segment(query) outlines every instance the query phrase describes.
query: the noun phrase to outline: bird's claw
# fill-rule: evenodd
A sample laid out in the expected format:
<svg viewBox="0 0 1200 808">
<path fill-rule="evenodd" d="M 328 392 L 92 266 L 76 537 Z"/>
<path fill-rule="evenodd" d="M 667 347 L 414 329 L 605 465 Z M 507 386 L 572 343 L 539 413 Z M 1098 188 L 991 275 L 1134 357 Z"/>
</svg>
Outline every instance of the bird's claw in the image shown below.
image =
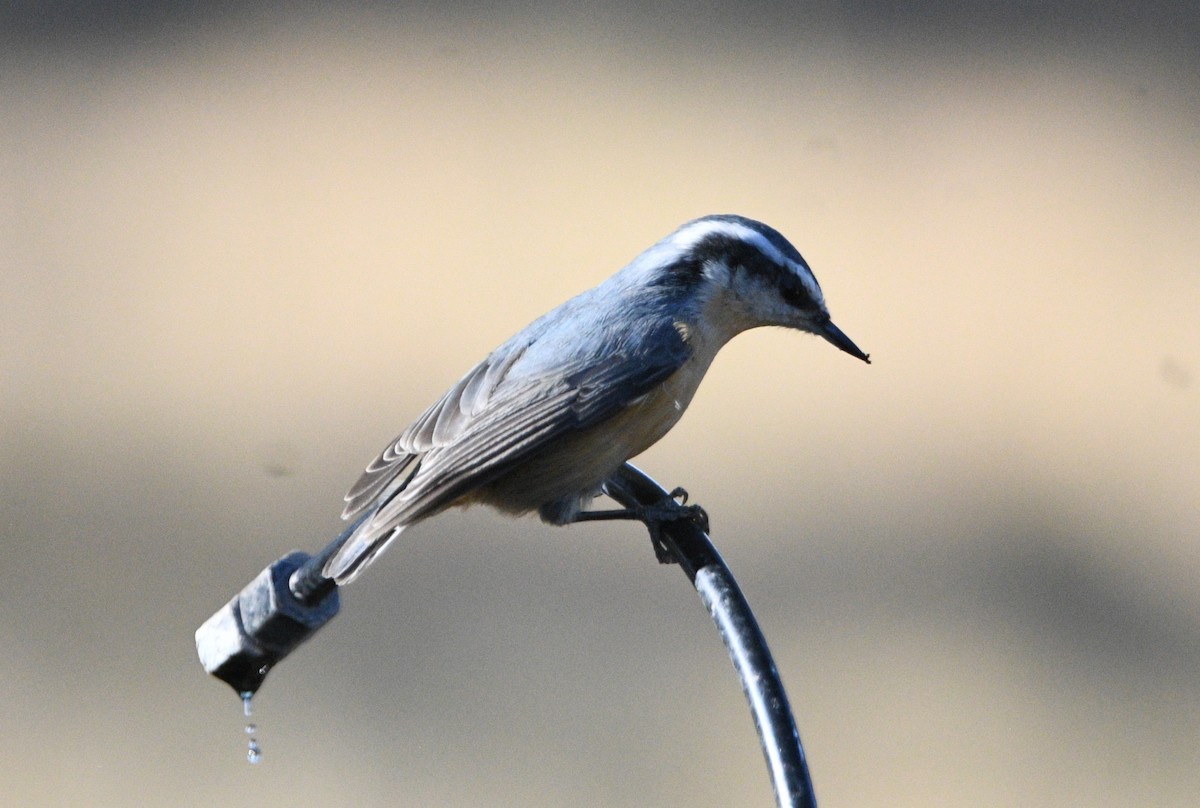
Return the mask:
<svg viewBox="0 0 1200 808">
<path fill-rule="evenodd" d="M 683 487 L 677 487 L 671 491 L 667 498 L 657 505 L 644 508 L 643 520 L 648 529 L 657 560 L 663 564 L 678 563 L 678 559 L 662 538 L 662 523 L 669 521 L 684 520 L 690 521 L 705 533 L 709 533 L 709 518 L 706 511 L 699 505 L 687 505 L 689 494 Z"/>
</svg>

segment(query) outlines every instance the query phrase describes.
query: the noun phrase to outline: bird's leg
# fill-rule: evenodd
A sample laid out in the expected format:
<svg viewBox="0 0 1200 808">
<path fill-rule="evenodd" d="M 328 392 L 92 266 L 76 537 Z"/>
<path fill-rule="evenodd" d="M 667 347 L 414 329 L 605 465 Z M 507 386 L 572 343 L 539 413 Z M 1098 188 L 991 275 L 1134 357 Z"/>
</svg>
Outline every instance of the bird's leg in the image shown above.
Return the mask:
<svg viewBox="0 0 1200 808">
<path fill-rule="evenodd" d="M 678 563 L 673 553 L 662 540 L 661 527 L 664 522 L 687 519 L 707 533 L 709 529 L 709 519 L 705 510 L 699 505 L 687 505 L 688 493 L 681 487 L 677 487 L 665 498 L 658 503 L 631 508 L 579 512 L 573 517 L 573 522 L 617 520 L 637 520 L 643 522 L 648 529 L 656 557 L 661 564 Z M 606 494 L 609 487 L 620 484 L 611 479 L 604 484 Z"/>
</svg>

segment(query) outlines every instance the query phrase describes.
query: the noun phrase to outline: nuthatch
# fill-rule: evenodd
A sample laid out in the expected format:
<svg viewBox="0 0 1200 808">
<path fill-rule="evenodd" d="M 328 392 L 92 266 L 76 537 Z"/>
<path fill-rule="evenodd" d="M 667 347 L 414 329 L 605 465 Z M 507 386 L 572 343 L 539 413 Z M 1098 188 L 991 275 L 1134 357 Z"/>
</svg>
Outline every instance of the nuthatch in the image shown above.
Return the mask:
<svg viewBox="0 0 1200 808">
<path fill-rule="evenodd" d="M 759 222 L 735 215 L 714 215 L 690 221 L 647 250 L 611 278 L 543 315 L 491 353 L 380 453 L 345 497 L 344 520 L 368 515 L 323 569 L 341 585 L 355 578 L 404 528 L 453 506 L 483 503 L 513 515 L 537 511 L 544 522 L 559 525 L 596 518 L 630 518 L 642 516 L 628 511 L 585 511 L 584 507 L 624 462 L 653 445 L 678 422 L 719 349 L 738 333 L 759 326 L 784 326 L 816 334 L 858 359 L 870 360 L 831 320 L 820 287 L 803 257 L 780 233 Z"/>
</svg>

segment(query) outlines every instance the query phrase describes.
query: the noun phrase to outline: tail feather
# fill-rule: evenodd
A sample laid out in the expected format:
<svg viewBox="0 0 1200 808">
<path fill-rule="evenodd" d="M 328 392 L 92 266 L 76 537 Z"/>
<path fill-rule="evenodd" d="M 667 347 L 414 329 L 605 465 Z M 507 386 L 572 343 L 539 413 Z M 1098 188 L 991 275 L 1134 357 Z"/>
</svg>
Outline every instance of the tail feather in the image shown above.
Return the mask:
<svg viewBox="0 0 1200 808">
<path fill-rule="evenodd" d="M 351 536 L 326 563 L 323 569 L 323 576 L 333 579 L 340 587 L 350 583 L 370 565 L 404 529 L 404 525 L 395 526 L 383 531 L 372 525 L 372 519 L 366 519 Z"/>
</svg>

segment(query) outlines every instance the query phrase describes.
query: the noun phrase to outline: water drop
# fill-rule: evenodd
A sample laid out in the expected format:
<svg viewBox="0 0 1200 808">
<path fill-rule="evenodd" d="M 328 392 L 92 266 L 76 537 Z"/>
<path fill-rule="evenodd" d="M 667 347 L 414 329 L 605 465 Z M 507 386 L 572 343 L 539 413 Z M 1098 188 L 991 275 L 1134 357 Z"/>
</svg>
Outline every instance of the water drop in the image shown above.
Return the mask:
<svg viewBox="0 0 1200 808">
<path fill-rule="evenodd" d="M 256 738 L 257 725 L 247 720 L 244 733 L 248 736 L 247 759 L 250 764 L 258 764 L 262 758 L 262 750 Z M 241 694 L 244 717 L 248 719 L 253 715 L 252 703 L 253 693 L 248 691 Z"/>
</svg>

